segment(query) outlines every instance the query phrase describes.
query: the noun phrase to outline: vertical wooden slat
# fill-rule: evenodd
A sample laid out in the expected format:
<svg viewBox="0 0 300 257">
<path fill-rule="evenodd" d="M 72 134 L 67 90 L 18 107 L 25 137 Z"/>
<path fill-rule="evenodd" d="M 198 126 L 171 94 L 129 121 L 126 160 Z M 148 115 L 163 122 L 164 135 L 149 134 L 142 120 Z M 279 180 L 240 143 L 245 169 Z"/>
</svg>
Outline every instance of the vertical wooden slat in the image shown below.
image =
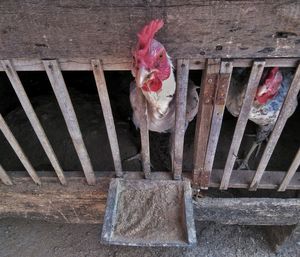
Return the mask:
<svg viewBox="0 0 300 257">
<path fill-rule="evenodd" d="M 278 191 L 285 191 L 290 182 L 297 170 L 300 165 L 300 148 L 299 148 L 297 153 L 292 163 L 289 168 L 289 169 L 280 186 L 278 189 Z"/>
<path fill-rule="evenodd" d="M 184 142 L 185 129 L 186 113 L 186 106 L 188 85 L 189 67 L 189 59 L 179 59 L 177 62 L 177 77 L 176 98 L 176 102 L 175 129 L 173 139 L 174 140 L 173 145 L 174 146 L 172 156 L 173 154 L 173 165 L 174 179 L 177 180 L 181 179 L 182 169 L 183 154 Z"/>
<path fill-rule="evenodd" d="M 281 108 L 281 110 L 275 125 L 269 140 L 265 148 L 259 164 L 255 175 L 251 183 L 249 190 L 256 190 L 266 168 L 280 136 L 285 125 L 287 121 L 289 112 L 293 105 L 298 94 L 300 89 L 300 66 L 299 64 L 291 85 L 287 94 L 284 102 Z"/>
<path fill-rule="evenodd" d="M 139 123 L 140 128 L 141 144 L 141 150 L 142 160 L 144 175 L 146 179 L 150 178 L 151 174 L 150 152 L 149 135 L 148 124 L 147 103 L 146 99 L 143 94 L 141 90 L 142 89 L 137 88 L 137 100 L 138 104 L 140 107 L 140 111 L 138 112 L 140 124 Z"/>
<path fill-rule="evenodd" d="M 200 189 L 207 189 L 208 187 L 211 174 L 218 142 L 219 137 L 221 129 L 223 116 L 229 87 L 233 66 L 232 62 L 222 62 L 221 65 L 220 73 L 215 97 L 214 108 L 212 117 L 211 126 L 206 154 L 205 159 L 203 176 L 200 182 Z"/>
<path fill-rule="evenodd" d="M 10 178 L 0 163 L 0 180 L 6 185 L 13 185 L 13 184 Z"/>
<path fill-rule="evenodd" d="M 88 153 L 86 149 L 80 129 L 76 115 L 64 80 L 57 60 L 44 60 L 43 63 L 50 82 L 61 110 L 74 145 L 75 149 L 77 153 L 84 172 L 85 176 L 87 180 L 88 184 L 93 185 L 96 183 L 95 175 L 92 166 Z"/>
<path fill-rule="evenodd" d="M 255 61 L 252 67 L 243 103 L 237 122 L 234 133 L 232 141 L 225 166 L 224 172 L 220 186 L 220 190 L 226 190 L 228 187 L 231 175 L 238 153 L 244 132 L 247 124 L 248 118 L 257 89 L 259 83 L 262 75 L 265 63 L 264 61 Z"/>
<path fill-rule="evenodd" d="M 95 79 L 99 97 L 106 126 L 108 136 L 112 153 L 116 175 L 118 178 L 123 176 L 121 160 L 120 152 L 117 137 L 113 116 L 111 108 L 110 101 L 107 89 L 106 83 L 102 66 L 100 60 L 92 60 L 91 63 Z"/>
<path fill-rule="evenodd" d="M 1 63 L 11 83 L 20 102 L 33 128 L 44 150 L 54 169 L 59 179 L 62 184 L 66 184 L 66 180 L 62 170 L 55 154 L 51 145 L 39 120 L 32 106 L 23 86 L 15 69 L 11 61 L 7 60 L 2 60 Z"/>
<path fill-rule="evenodd" d="M 15 152 L 18 157 L 25 168 L 34 182 L 40 185 L 42 183 L 41 182 L 36 172 L 30 163 L 28 159 L 24 153 L 21 147 L 17 141 L 13 134 L 9 128 L 1 114 L 0 115 L 0 129 L 4 135 L 6 139 L 9 143 Z"/>
<path fill-rule="evenodd" d="M 220 59 L 207 59 L 204 73 L 202 77 L 199 99 L 199 109 L 198 111 L 196 128 L 194 144 L 194 157 L 193 180 L 194 185 L 200 185 L 202 180 L 206 180 L 206 174 L 204 174 L 204 169 L 205 155 L 207 150 L 207 146 L 213 111 L 213 102 L 215 94 L 215 90 L 217 85 L 220 68 Z"/>
</svg>

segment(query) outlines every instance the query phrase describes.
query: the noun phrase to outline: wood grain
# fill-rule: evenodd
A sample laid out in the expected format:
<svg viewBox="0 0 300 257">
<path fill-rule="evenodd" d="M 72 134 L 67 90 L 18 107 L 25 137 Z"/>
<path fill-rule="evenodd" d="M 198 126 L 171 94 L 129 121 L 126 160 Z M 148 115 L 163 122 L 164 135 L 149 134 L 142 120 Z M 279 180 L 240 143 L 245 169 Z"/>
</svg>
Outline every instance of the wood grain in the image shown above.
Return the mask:
<svg viewBox="0 0 300 257">
<path fill-rule="evenodd" d="M 255 61 L 253 64 L 249 79 L 242 106 L 239 115 L 235 129 L 231 145 L 229 150 L 227 159 L 224 170 L 224 174 L 222 180 L 220 188 L 222 190 L 227 190 L 231 175 L 238 153 L 243 136 L 248 120 L 248 118 L 257 89 L 260 80 L 264 69 L 265 61 Z"/>
<path fill-rule="evenodd" d="M 25 1 L 18 0 L 14 1 L 2 1 L 0 8 L 0 28 L 1 38 L 0 57 L 5 58 L 18 58 L 22 57 L 43 58 L 58 58 L 79 57 L 100 58 L 105 62 L 117 63 L 119 58 L 126 59 L 130 62 L 131 48 L 135 45 L 137 32 L 149 21 L 156 18 L 163 18 L 165 25 L 156 38 L 163 43 L 172 58 L 214 58 L 289 57 L 300 57 L 299 41 L 300 37 L 300 5 L 299 1 L 281 0 L 276 1 L 266 0 L 224 1 L 220 0 L 214 1 L 183 1 L 178 0 L 160 1 L 129 0 L 120 2 L 116 0 L 102 1 L 95 0 L 85 1 L 76 0 L 72 1 Z"/>
<path fill-rule="evenodd" d="M 66 86 L 58 63 L 56 60 L 43 61 L 49 80 L 61 110 L 67 126 L 69 132 L 79 159 L 87 180 L 90 185 L 95 184 L 95 178 L 92 165 L 86 148 L 83 139 L 75 112 Z"/>
<path fill-rule="evenodd" d="M 117 177 L 121 177 L 123 176 L 121 159 L 119 146 L 117 136 L 116 130 L 115 126 L 111 107 L 105 79 L 103 69 L 100 60 L 92 60 L 91 63 L 92 66 L 97 88 L 100 101 L 105 122 L 110 145 L 116 174 Z"/>
</svg>

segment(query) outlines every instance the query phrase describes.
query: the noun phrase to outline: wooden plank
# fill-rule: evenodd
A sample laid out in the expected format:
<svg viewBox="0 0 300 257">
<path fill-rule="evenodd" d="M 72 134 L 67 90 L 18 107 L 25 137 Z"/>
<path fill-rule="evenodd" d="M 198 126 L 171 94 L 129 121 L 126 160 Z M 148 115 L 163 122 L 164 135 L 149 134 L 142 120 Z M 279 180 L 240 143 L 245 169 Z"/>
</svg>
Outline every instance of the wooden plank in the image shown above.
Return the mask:
<svg viewBox="0 0 300 257">
<path fill-rule="evenodd" d="M 185 59 L 177 59 L 177 76 L 176 99 L 175 122 L 175 129 L 173 139 L 173 146 L 174 146 L 172 155 L 174 179 L 177 180 L 181 179 L 183 155 L 184 141 L 186 121 L 186 107 L 188 86 L 189 72 L 189 60 Z"/>
<path fill-rule="evenodd" d="M 61 110 L 74 145 L 76 151 L 87 180 L 88 184 L 93 185 L 95 184 L 95 178 L 91 162 L 83 140 L 76 115 L 65 83 L 58 63 L 56 60 L 44 60 L 43 63 L 52 87 Z"/>
<path fill-rule="evenodd" d="M 207 189 L 208 187 L 211 174 L 218 142 L 219 137 L 221 129 L 223 117 L 230 81 L 233 68 L 232 62 L 222 62 L 221 65 L 220 74 L 217 86 L 215 97 L 215 102 L 213 112 L 211 125 L 208 142 L 207 150 L 204 163 L 204 173 L 206 177 L 205 179 L 201 179 L 200 184 L 200 189 Z"/>
<path fill-rule="evenodd" d="M 34 182 L 38 184 L 39 186 L 41 183 L 41 182 L 39 178 L 31 164 L 26 156 L 23 151 L 21 147 L 17 141 L 13 134 L 9 128 L 1 114 L 0 115 L 0 129 L 7 140 L 13 149 L 23 165 Z"/>
<path fill-rule="evenodd" d="M 10 81 L 19 100 L 39 140 L 50 162 L 54 169 L 62 184 L 67 184 L 61 167 L 56 156 L 52 147 L 40 122 L 32 106 L 24 88 L 21 82 L 17 73 L 12 64 L 9 60 L 2 60 L 1 62 L 2 66 L 6 73 Z"/>
<path fill-rule="evenodd" d="M 289 168 L 289 169 L 287 173 L 278 190 L 279 191 L 285 191 L 290 181 L 295 174 L 297 170 L 300 165 L 300 147 L 292 163 Z"/>
<path fill-rule="evenodd" d="M 220 59 L 208 59 L 206 64 L 206 68 L 202 77 L 199 99 L 199 108 L 197 118 L 195 137 L 194 146 L 194 159 L 193 180 L 193 184 L 197 185 L 201 184 L 201 180 L 206 185 L 208 178 L 204 171 L 204 165 L 210 128 L 211 124 L 211 120 L 213 112 L 214 101 L 215 95 L 215 90 L 217 85 L 220 67 Z"/>
<path fill-rule="evenodd" d="M 296 1 L 283 0 L 273 1 L 250 0 L 240 1 L 208 1 L 204 0 L 183 2 L 179 0 L 161 1 L 122 1 L 112 0 L 108 3 L 104 1 L 92 0 L 85 2 L 79 0 L 67 1 L 52 0 L 54 1 L 3 1 L 0 8 L 1 12 L 0 22 L 1 40 L 0 56 L 7 59 L 12 58 L 29 57 L 33 58 L 82 57 L 97 58 L 100 52 L 104 62 L 118 58 L 130 58 L 131 50 L 136 40 L 136 33 L 149 21 L 156 18 L 164 18 L 165 26 L 158 35 L 158 39 L 164 44 L 172 58 L 228 58 L 289 57 L 300 56 L 299 40 L 300 30 L 299 22 L 300 14 L 300 3 Z"/>
<path fill-rule="evenodd" d="M 246 91 L 245 96 L 237 122 L 234 133 L 232 141 L 225 166 L 224 170 L 224 174 L 222 180 L 220 188 L 222 190 L 227 190 L 230 179 L 232 170 L 234 166 L 238 153 L 244 132 L 247 124 L 248 118 L 257 89 L 259 83 L 262 75 L 265 63 L 264 61 L 255 61 L 253 64 Z"/>
<path fill-rule="evenodd" d="M 102 223 L 106 205 L 107 194 L 110 178 L 108 177 L 102 177 L 97 179 L 97 186 L 91 187 L 84 183 L 84 178 L 77 178 L 68 177 L 68 186 L 63 186 L 56 182 L 58 178 L 43 178 L 43 186 L 39 187 L 33 184 L 26 178 L 13 177 L 14 187 L 0 186 L 0 197 L 1 201 L 0 210 L 0 217 L 21 217 L 46 220 L 54 222 L 69 223 L 90 223 L 97 224 Z M 260 198 L 221 198 L 214 198 L 208 194 L 207 197 L 194 200 L 194 216 L 196 221 L 210 221 L 228 224 L 255 225 L 289 225 L 298 223 L 300 219 L 299 215 L 300 209 L 300 199 Z"/>
<path fill-rule="evenodd" d="M 92 66 L 97 88 L 100 101 L 105 122 L 108 136 L 112 154 L 117 178 L 118 177 L 122 177 L 123 175 L 121 159 L 116 130 L 115 126 L 112 112 L 110 102 L 103 70 L 100 60 L 92 60 L 91 63 Z"/>
<path fill-rule="evenodd" d="M 89 58 L 60 58 L 58 61 L 62 71 L 91 71 L 92 69 Z M 41 59 L 27 58 L 15 58 L 11 60 L 11 61 L 16 71 L 44 71 L 45 69 L 43 63 Z M 131 58 L 115 58 L 117 59 L 102 61 L 103 70 L 126 70 L 130 71 L 132 66 Z M 296 67 L 300 60 L 300 58 L 270 58 L 265 60 L 265 67 Z M 195 57 L 189 59 L 189 66 L 190 70 L 203 70 L 205 67 L 205 58 L 193 58 Z M 232 59 L 233 67 L 252 67 L 253 63 L 253 59 L 245 58 L 241 59 Z M 0 71 L 4 71 L 4 70 L 0 65 Z M 228 58 L 227 61 L 231 61 Z"/>
<path fill-rule="evenodd" d="M 256 190 L 271 157 L 279 138 L 286 123 L 289 117 L 288 115 L 293 107 L 296 98 L 300 90 L 300 65 L 298 65 L 294 78 L 285 99 L 273 130 L 267 144 L 265 148 L 259 164 L 255 175 L 251 183 L 249 190 Z"/>
<path fill-rule="evenodd" d="M 141 152 L 143 168 L 144 176 L 146 179 L 150 178 L 151 174 L 150 152 L 149 134 L 148 125 L 147 105 L 147 101 L 144 96 L 141 90 L 137 88 L 137 100 L 138 104 L 140 107 L 140 111 L 138 112 L 140 124 L 139 123 L 140 128 L 141 144 Z"/>
<path fill-rule="evenodd" d="M 3 184 L 8 185 L 13 185 L 13 184 L 10 178 L 0 163 L 0 180 L 1 180 Z"/>
</svg>

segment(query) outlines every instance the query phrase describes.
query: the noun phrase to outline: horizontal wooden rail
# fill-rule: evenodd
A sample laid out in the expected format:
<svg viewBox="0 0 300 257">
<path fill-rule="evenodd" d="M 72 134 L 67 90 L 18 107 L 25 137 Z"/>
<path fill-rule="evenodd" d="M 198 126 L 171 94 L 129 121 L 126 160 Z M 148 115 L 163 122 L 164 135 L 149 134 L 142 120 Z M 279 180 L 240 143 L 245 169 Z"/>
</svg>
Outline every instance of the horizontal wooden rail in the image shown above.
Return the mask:
<svg viewBox="0 0 300 257">
<path fill-rule="evenodd" d="M 0 129 L 2 132 L 4 136 L 11 146 L 15 152 L 21 162 L 30 176 L 34 182 L 40 185 L 42 183 L 41 182 L 36 172 L 29 161 L 18 142 L 17 141 L 12 132 L 9 128 L 2 116 L 0 113 Z"/>
<path fill-rule="evenodd" d="M 257 89 L 259 83 L 264 69 L 265 61 L 255 61 L 253 64 L 246 91 L 244 100 L 239 115 L 235 129 L 232 141 L 228 155 L 224 170 L 224 173 L 220 187 L 221 190 L 226 190 L 228 187 L 231 175 L 238 153 L 244 132 L 247 124 L 248 118 Z"/>
<path fill-rule="evenodd" d="M 40 122 L 32 106 L 24 88 L 20 79 L 15 69 L 12 64 L 10 60 L 2 60 L 1 62 L 2 66 L 6 73 L 10 81 L 19 100 L 39 140 L 58 177 L 62 184 L 67 184 L 61 167 L 56 156 L 52 147 Z"/>
<path fill-rule="evenodd" d="M 273 152 L 280 136 L 285 125 L 289 117 L 290 110 L 292 109 L 297 101 L 297 96 L 300 90 L 300 64 L 298 67 L 291 85 L 287 94 L 279 115 L 266 147 L 265 148 L 259 164 L 255 175 L 251 183 L 249 190 L 256 190 L 270 159 Z"/>
<path fill-rule="evenodd" d="M 48 61 L 43 61 L 47 74 L 59 105 L 66 123 L 69 132 L 72 139 L 73 143 L 81 164 L 87 180 L 88 184 L 93 185 L 95 184 L 95 178 L 92 165 L 87 151 L 84 143 L 75 112 L 65 83 L 58 63 L 56 60 L 46 60 Z"/>
</svg>

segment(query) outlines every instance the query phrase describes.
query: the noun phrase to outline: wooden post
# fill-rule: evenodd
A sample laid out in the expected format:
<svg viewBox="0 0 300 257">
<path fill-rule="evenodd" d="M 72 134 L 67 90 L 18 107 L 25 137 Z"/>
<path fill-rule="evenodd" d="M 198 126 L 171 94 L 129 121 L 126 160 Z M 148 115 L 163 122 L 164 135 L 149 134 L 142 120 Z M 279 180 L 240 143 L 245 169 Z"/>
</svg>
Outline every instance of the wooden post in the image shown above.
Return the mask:
<svg viewBox="0 0 300 257">
<path fill-rule="evenodd" d="M 206 63 L 206 68 L 202 77 L 201 87 L 200 91 L 199 100 L 199 109 L 198 111 L 196 128 L 194 144 L 194 160 L 193 177 L 193 181 L 194 185 L 207 184 L 209 174 L 205 173 L 204 169 L 205 159 L 206 154 L 212 115 L 213 115 L 213 109 L 216 87 L 217 87 L 218 79 L 220 68 L 220 59 L 208 59 Z"/>
<path fill-rule="evenodd" d="M 173 153 L 171 153 L 173 157 L 172 160 L 173 161 L 172 166 L 173 164 L 174 179 L 177 180 L 181 179 L 182 169 L 183 155 L 186 120 L 186 106 L 188 86 L 189 66 L 189 60 L 185 59 L 179 59 L 177 62 L 177 76 L 176 99 L 175 123 L 175 129 L 173 139 Z"/>
<path fill-rule="evenodd" d="M 0 163 L 0 180 L 6 185 L 13 185 L 13 184 L 10 178 Z"/>
<path fill-rule="evenodd" d="M 43 63 L 52 87 L 61 110 L 74 145 L 76 151 L 78 155 L 80 161 L 87 180 L 88 184 L 93 185 L 96 183 L 95 177 L 90 159 L 84 143 L 78 122 L 67 88 L 64 81 L 58 62 L 55 60 L 44 60 Z"/>
<path fill-rule="evenodd" d="M 245 94 L 245 96 L 237 122 L 234 133 L 232 141 L 225 166 L 223 175 L 220 187 L 221 190 L 226 190 L 228 187 L 231 175 L 238 153 L 244 132 L 247 124 L 248 118 L 257 89 L 259 83 L 262 75 L 265 63 L 264 61 L 255 61 L 252 68 Z"/>
<path fill-rule="evenodd" d="M 291 85 L 285 99 L 273 130 L 267 144 L 265 148 L 259 164 L 255 175 L 251 183 L 249 190 L 256 190 L 266 168 L 280 136 L 285 125 L 287 121 L 290 110 L 292 108 L 300 89 L 300 64 L 298 67 Z"/>
<path fill-rule="evenodd" d="M 121 159 L 119 146 L 113 116 L 111 108 L 110 101 L 107 89 L 106 83 L 102 66 L 100 60 L 92 60 L 91 62 L 98 92 L 99 97 L 105 122 L 110 145 L 114 163 L 117 178 L 118 177 L 122 177 L 123 175 Z"/>
</svg>

